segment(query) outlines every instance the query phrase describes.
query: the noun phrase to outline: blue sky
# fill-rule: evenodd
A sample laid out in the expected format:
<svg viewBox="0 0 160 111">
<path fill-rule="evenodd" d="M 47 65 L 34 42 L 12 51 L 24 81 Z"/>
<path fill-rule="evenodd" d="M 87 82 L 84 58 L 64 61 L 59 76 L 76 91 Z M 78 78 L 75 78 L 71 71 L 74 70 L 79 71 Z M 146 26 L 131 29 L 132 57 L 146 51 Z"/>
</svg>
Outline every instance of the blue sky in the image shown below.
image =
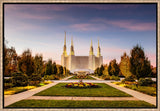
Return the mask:
<svg viewBox="0 0 160 111">
<path fill-rule="evenodd" d="M 100 40 L 101 53 L 103 57 L 103 63 L 107 65 L 111 59 L 116 59 L 119 64 L 121 55 L 125 52 L 130 56 L 130 50 L 137 44 L 141 45 L 144 49 L 146 55 L 150 60 L 152 65 L 156 67 L 156 4 L 5 4 L 4 23 L 5 34 L 5 38 L 8 42 L 8 46 L 14 46 L 18 54 L 21 55 L 24 50 L 28 48 L 32 50 L 33 57 L 37 53 L 43 54 L 44 61 L 50 58 L 60 64 L 61 56 L 63 51 L 64 37 L 64 30 L 67 34 L 67 53 L 70 54 L 71 37 L 73 36 L 75 55 L 82 55 L 86 56 L 89 55 L 89 52 L 91 40 L 93 41 L 94 54 L 97 55 L 98 39 Z"/>
</svg>

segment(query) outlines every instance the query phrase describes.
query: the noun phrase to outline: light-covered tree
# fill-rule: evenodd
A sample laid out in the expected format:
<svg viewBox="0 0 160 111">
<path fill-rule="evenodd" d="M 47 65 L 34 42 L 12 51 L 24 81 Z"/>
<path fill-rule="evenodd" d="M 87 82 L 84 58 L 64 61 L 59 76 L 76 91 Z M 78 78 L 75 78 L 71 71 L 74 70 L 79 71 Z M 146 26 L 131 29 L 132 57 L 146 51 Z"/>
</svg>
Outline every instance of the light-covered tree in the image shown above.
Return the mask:
<svg viewBox="0 0 160 111">
<path fill-rule="evenodd" d="M 130 71 L 130 60 L 128 55 L 127 57 L 126 51 L 123 55 L 122 57 L 121 55 L 121 60 L 119 66 L 120 70 L 123 76 L 124 75 L 126 77 L 128 77 L 132 75 L 132 73 Z"/>
</svg>

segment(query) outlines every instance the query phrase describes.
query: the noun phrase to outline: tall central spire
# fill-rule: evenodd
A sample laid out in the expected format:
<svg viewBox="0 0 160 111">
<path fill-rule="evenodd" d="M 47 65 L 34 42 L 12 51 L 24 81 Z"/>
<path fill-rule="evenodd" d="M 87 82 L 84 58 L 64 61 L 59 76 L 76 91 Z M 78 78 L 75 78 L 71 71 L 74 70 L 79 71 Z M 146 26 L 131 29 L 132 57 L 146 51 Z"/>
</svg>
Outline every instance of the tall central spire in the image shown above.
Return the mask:
<svg viewBox="0 0 160 111">
<path fill-rule="evenodd" d="M 70 51 L 70 55 L 74 55 L 74 51 L 73 40 L 73 36 L 71 39 L 71 46 Z"/>
<path fill-rule="evenodd" d="M 63 54 L 65 56 L 67 56 L 66 45 L 66 31 L 65 34 L 64 41 Z"/>
<path fill-rule="evenodd" d="M 98 41 L 98 46 L 97 53 L 97 57 L 100 57 L 101 55 L 100 51 L 99 40 Z"/>
<path fill-rule="evenodd" d="M 91 39 L 91 43 L 89 55 L 94 55 L 93 50 L 92 41 Z"/>
</svg>

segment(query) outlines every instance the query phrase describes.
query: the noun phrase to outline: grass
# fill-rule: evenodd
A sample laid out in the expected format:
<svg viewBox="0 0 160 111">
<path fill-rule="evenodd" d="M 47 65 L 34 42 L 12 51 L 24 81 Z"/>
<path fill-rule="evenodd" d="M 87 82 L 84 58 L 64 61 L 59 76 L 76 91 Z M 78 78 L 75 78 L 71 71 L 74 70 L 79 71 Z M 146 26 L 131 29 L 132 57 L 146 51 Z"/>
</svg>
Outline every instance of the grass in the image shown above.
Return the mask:
<svg viewBox="0 0 160 111">
<path fill-rule="evenodd" d="M 84 78 L 84 80 L 88 79 L 92 80 L 96 80 L 96 79 L 92 77 L 87 75 L 86 77 L 88 78 Z M 78 79 L 76 77 L 78 76 L 74 76 L 70 78 L 69 79 L 69 80 L 76 79 Z"/>
<path fill-rule="evenodd" d="M 80 101 L 64 100 L 21 100 L 21 101 L 14 103 L 6 107 L 12 108 L 10 107 L 16 107 L 23 108 L 28 107 L 26 108 L 33 107 L 55 107 L 55 108 L 59 107 L 70 108 L 68 107 L 72 108 L 77 107 L 86 108 L 84 107 L 89 108 L 100 108 L 98 107 L 105 108 L 120 108 L 121 106 L 121 108 L 125 107 L 123 108 L 130 107 L 134 107 L 138 108 L 142 107 L 144 108 L 155 107 L 155 106 L 149 103 L 142 101 L 137 100 L 139 101 L 95 101 L 97 100 L 91 101 Z"/>
<path fill-rule="evenodd" d="M 119 90 L 108 85 L 104 83 L 94 83 L 102 87 L 98 88 L 93 88 L 79 89 L 69 88 L 63 87 L 68 83 L 60 83 L 52 87 L 40 92 L 34 95 L 39 96 L 73 96 L 88 97 L 130 97 L 132 96 L 128 94 Z"/>
<path fill-rule="evenodd" d="M 156 96 L 156 88 L 155 87 L 147 86 L 140 86 L 136 87 L 135 85 L 124 84 L 120 82 L 115 82 L 115 84 L 128 88 L 141 92 L 152 96 Z"/>
</svg>

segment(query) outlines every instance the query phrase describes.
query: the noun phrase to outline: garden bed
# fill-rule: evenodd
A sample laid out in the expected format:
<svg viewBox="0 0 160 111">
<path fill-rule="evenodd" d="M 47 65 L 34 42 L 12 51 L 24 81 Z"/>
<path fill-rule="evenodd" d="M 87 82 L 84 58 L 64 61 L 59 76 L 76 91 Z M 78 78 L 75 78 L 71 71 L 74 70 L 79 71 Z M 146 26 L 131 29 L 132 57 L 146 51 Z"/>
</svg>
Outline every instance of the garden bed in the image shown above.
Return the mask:
<svg viewBox="0 0 160 111">
<path fill-rule="evenodd" d="M 96 79 L 88 75 L 84 76 L 78 76 L 76 75 L 70 78 L 69 79 L 69 80 L 76 79 L 85 79 L 96 80 Z"/>
</svg>

